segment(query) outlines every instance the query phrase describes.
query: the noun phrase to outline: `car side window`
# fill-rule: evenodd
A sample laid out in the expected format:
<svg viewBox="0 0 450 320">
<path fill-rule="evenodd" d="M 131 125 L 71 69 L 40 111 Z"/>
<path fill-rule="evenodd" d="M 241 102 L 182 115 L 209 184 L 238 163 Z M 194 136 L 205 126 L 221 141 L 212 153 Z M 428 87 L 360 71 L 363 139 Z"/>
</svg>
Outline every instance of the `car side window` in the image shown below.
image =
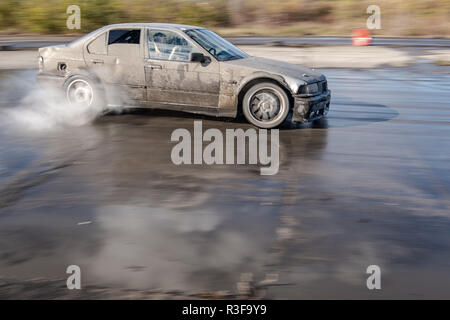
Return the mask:
<svg viewBox="0 0 450 320">
<path fill-rule="evenodd" d="M 150 59 L 164 60 L 173 61 L 189 61 L 189 54 L 195 52 L 200 52 L 184 38 L 175 32 L 166 30 L 149 30 L 148 35 L 148 41 L 149 55 Z"/>
<path fill-rule="evenodd" d="M 139 44 L 140 42 L 140 29 L 136 29 L 138 30 L 111 30 L 109 33 L 108 45 L 119 43 L 132 44 Z"/>
<path fill-rule="evenodd" d="M 87 51 L 91 54 L 97 54 L 106 55 L 107 52 L 106 47 L 106 33 L 103 33 L 95 39 L 89 43 L 87 47 Z"/>
</svg>

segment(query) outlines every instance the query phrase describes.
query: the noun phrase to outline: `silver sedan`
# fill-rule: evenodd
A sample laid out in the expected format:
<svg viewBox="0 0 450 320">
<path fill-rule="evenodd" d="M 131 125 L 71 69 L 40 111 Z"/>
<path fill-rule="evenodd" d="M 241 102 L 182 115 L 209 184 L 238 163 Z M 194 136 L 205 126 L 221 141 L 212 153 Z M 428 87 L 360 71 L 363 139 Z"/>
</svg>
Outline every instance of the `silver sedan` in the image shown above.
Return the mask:
<svg viewBox="0 0 450 320">
<path fill-rule="evenodd" d="M 330 106 L 330 94 L 325 76 L 308 68 L 272 60 L 250 56 L 208 29 L 183 25 L 143 23 L 109 25 L 92 32 L 66 45 L 40 48 L 38 81 L 44 85 L 50 84 L 62 90 L 70 105 L 98 106 L 119 105 L 134 107 L 166 109 L 224 117 L 235 117 L 241 112 L 250 123 L 261 128 L 274 128 L 282 124 L 292 113 L 291 122 L 306 122 L 320 119 L 326 115 Z"/>
</svg>

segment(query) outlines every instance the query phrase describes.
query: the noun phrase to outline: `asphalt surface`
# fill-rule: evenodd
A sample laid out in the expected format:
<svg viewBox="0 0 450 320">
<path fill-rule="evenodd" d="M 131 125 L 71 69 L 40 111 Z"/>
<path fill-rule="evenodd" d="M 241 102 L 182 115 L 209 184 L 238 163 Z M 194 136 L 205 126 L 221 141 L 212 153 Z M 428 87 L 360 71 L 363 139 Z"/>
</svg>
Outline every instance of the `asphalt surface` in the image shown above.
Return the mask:
<svg viewBox="0 0 450 320">
<path fill-rule="evenodd" d="M 316 37 L 255 37 L 250 36 L 246 37 L 230 37 L 226 39 L 237 45 L 263 45 L 270 44 L 294 46 L 316 46 L 339 45 L 351 45 L 352 41 L 351 37 L 330 37 L 326 36 Z M 374 37 L 371 44 L 375 46 L 396 47 L 433 48 L 446 48 L 450 47 L 450 39 L 442 38 L 431 39 L 429 38 L 408 38 L 386 37 Z M 6 40 L 0 41 L 0 50 L 34 50 L 40 47 L 64 44 L 70 41 L 61 41 L 61 39 L 57 41 L 45 39 L 42 40 L 30 38 L 25 40 Z"/>
<path fill-rule="evenodd" d="M 0 270 L 0 298 L 209 298 L 213 297 L 276 298 L 450 298 L 450 161 L 450 73 L 448 69 L 419 65 L 412 68 L 365 70 L 321 70 L 327 75 L 332 93 L 332 106 L 327 120 L 314 125 L 285 125 L 280 132 L 280 167 L 278 175 L 262 177 L 255 165 L 173 165 L 170 158 L 172 148 L 171 133 L 178 128 L 193 129 L 193 120 L 202 120 L 204 129 L 251 128 L 244 122 L 165 112 L 132 112 L 104 116 L 78 127 L 74 115 L 55 106 L 51 97 L 43 96 L 34 90 L 35 71 L 0 71 Z M 66 267 L 75 264 L 82 269 L 82 291 L 66 289 Z M 381 290 L 368 290 L 366 268 L 370 265 L 379 265 L 382 273 Z"/>
</svg>

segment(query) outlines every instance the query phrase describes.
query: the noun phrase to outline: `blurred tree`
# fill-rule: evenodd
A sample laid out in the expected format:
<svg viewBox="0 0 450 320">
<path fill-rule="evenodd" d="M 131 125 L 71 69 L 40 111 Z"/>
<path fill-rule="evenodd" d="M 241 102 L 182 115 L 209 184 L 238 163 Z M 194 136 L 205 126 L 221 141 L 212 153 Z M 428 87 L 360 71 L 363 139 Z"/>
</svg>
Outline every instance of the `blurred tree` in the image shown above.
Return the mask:
<svg viewBox="0 0 450 320">
<path fill-rule="evenodd" d="M 87 32 L 107 24 L 125 22 L 167 22 L 199 25 L 207 27 L 224 27 L 242 30 L 251 29 L 253 33 L 271 33 L 276 29 L 296 35 L 308 34 L 350 34 L 352 29 L 364 26 L 367 18 L 366 9 L 374 1 L 370 0 L 74 0 L 48 0 L 44 1 L 26 0 L 0 0 L 0 31 L 59 33 Z M 450 0 L 378 0 L 377 4 L 382 8 L 383 29 L 376 31 L 380 34 L 401 35 L 450 35 L 448 24 L 450 16 Z M 81 30 L 70 30 L 66 28 L 66 7 L 75 3 L 81 7 Z"/>
</svg>

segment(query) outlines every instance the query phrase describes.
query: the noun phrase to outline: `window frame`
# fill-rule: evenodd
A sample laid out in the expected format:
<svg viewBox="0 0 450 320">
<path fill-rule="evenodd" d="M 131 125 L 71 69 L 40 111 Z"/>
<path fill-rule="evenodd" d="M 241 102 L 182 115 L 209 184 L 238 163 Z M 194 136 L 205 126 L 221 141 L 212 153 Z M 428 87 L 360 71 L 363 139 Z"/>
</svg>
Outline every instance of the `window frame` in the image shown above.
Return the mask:
<svg viewBox="0 0 450 320">
<path fill-rule="evenodd" d="M 136 44 L 141 45 L 142 41 L 142 28 L 130 28 L 126 27 L 128 28 L 113 28 L 108 30 L 108 35 L 106 41 L 107 46 L 115 44 Z M 109 43 L 109 39 L 111 31 L 132 31 L 134 30 L 139 31 L 139 43 L 125 43 L 121 42 L 117 43 Z"/>
<path fill-rule="evenodd" d="M 108 46 L 107 42 L 108 42 L 109 31 L 103 31 L 105 32 L 101 32 L 93 37 L 94 38 L 89 39 L 85 45 L 85 49 L 88 54 L 95 55 L 100 55 L 104 56 L 108 55 Z M 100 37 L 104 35 L 106 35 L 105 38 L 105 53 L 94 53 L 89 51 L 89 46 Z"/>
<path fill-rule="evenodd" d="M 117 27 L 111 28 L 107 30 L 106 44 L 107 50 L 107 54 L 109 57 L 109 43 L 108 45 L 109 39 L 109 34 L 111 31 L 118 30 L 140 30 L 140 40 L 139 46 L 140 56 L 145 58 L 145 52 L 143 52 L 145 47 L 146 46 L 142 44 L 146 41 L 145 40 L 144 36 L 145 32 L 144 28 L 140 27 L 133 27 L 129 26 L 131 27 L 121 27 L 123 28 Z M 118 43 L 118 45 L 126 45 L 129 43 Z M 115 44 L 110 44 L 113 45 Z M 132 44 L 135 45 L 137 44 Z"/>
<path fill-rule="evenodd" d="M 144 40 L 145 44 L 145 55 L 146 59 L 151 60 L 157 62 L 167 62 L 190 63 L 198 63 L 194 61 L 167 60 L 157 59 L 150 57 L 150 51 L 148 38 L 150 34 L 150 32 L 157 31 L 172 32 L 176 34 L 185 40 L 190 45 L 198 50 L 198 52 L 203 53 L 204 55 L 209 57 L 215 61 L 217 61 L 216 58 L 211 55 L 202 47 L 197 43 L 191 39 L 184 33 L 179 30 L 169 28 L 159 27 L 151 28 L 153 27 L 146 27 Z"/>
</svg>

